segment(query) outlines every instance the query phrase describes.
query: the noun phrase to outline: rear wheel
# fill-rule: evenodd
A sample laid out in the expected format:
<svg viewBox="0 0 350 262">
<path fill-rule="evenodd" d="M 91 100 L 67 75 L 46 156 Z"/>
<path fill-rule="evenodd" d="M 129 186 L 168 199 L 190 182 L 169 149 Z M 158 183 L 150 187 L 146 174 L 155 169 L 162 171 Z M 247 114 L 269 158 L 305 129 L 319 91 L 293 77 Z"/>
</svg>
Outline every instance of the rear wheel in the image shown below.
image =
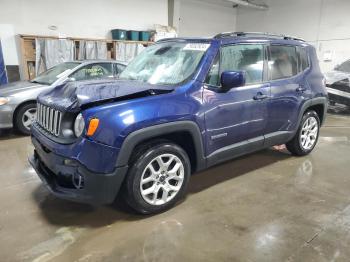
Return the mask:
<svg viewBox="0 0 350 262">
<path fill-rule="evenodd" d="M 314 148 L 318 140 L 320 124 L 320 121 L 318 115 L 315 111 L 307 111 L 303 117 L 299 128 L 293 139 L 286 144 L 287 149 L 294 155 L 301 156 L 309 154 Z"/>
<path fill-rule="evenodd" d="M 158 213 L 166 210 L 174 206 L 179 199 L 185 194 L 191 170 L 189 159 L 186 152 L 182 148 L 175 144 L 169 142 L 161 141 L 144 146 L 136 150 L 132 158 L 131 167 L 126 178 L 123 190 L 123 196 L 128 205 L 138 212 L 144 214 Z"/>
<path fill-rule="evenodd" d="M 14 123 L 16 129 L 21 133 L 27 135 L 29 135 L 31 126 L 34 121 L 36 117 L 36 111 L 37 111 L 35 103 L 29 103 L 20 107 L 17 112 L 15 116 Z"/>
</svg>

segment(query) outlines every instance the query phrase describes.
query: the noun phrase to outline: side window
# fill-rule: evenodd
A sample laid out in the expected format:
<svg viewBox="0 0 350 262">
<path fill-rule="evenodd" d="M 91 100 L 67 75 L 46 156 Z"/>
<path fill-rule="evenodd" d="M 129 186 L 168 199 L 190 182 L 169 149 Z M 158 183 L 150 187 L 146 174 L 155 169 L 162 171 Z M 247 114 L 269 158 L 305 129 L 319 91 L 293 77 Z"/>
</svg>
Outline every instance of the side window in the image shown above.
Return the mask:
<svg viewBox="0 0 350 262">
<path fill-rule="evenodd" d="M 298 47 L 298 56 L 299 72 L 302 72 L 309 67 L 309 61 L 306 49 L 302 47 Z"/>
<path fill-rule="evenodd" d="M 221 58 L 220 73 L 226 71 L 246 71 L 246 84 L 251 84 L 263 82 L 264 53 L 263 45 L 245 44 L 247 45 L 236 45 L 226 46 L 222 48 L 221 53 Z"/>
<path fill-rule="evenodd" d="M 213 63 L 206 78 L 205 84 L 206 83 L 212 86 L 218 86 L 220 85 L 219 80 L 220 79 L 219 74 L 219 65 L 220 59 L 219 61 L 219 56 L 218 54 L 215 58 Z"/>
<path fill-rule="evenodd" d="M 270 57 L 268 63 L 270 79 L 273 80 L 281 79 L 290 77 L 297 74 L 298 70 L 297 69 L 297 62 L 296 47 L 292 46 L 275 45 L 271 45 L 269 51 L 270 49 Z"/>
<path fill-rule="evenodd" d="M 115 64 L 116 68 L 116 75 L 118 75 L 122 72 L 123 72 L 126 67 L 125 65 L 119 64 Z"/>
<path fill-rule="evenodd" d="M 94 63 L 96 64 L 91 64 L 83 67 L 76 72 L 71 75 L 70 77 L 77 81 L 101 78 L 109 77 L 113 77 L 113 68 L 112 63 Z"/>
</svg>

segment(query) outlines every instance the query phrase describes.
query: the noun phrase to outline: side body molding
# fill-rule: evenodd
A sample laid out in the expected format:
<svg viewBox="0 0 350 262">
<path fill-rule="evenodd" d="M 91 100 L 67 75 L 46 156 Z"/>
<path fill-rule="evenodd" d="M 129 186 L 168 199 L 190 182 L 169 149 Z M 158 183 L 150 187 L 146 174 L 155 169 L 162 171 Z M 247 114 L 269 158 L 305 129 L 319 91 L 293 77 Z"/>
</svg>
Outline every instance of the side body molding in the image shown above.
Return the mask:
<svg viewBox="0 0 350 262">
<path fill-rule="evenodd" d="M 203 170 L 206 166 L 206 160 L 204 156 L 204 152 L 202 138 L 200 130 L 196 123 L 191 121 L 175 121 L 143 128 L 133 132 L 127 136 L 122 144 L 119 155 L 117 159 L 116 167 L 119 167 L 128 165 L 128 162 L 135 147 L 140 143 L 147 140 L 164 135 L 166 135 L 177 132 L 188 132 L 192 137 L 195 148 L 196 156 L 196 160 L 197 166 L 196 171 Z"/>
<path fill-rule="evenodd" d="M 285 143 L 291 139 L 297 130 L 275 132 L 258 138 L 240 142 L 221 149 L 206 157 L 204 153 L 204 149 L 201 132 L 197 124 L 192 121 L 175 121 L 143 128 L 133 132 L 126 137 L 120 150 L 120 153 L 117 159 L 116 167 L 120 167 L 127 166 L 132 153 L 135 147 L 140 143 L 147 140 L 177 132 L 186 132 L 190 134 L 195 147 L 196 171 L 202 170 L 206 168 L 227 160 L 235 158 L 239 156 L 278 144 Z M 297 127 L 299 124 L 305 111 L 311 106 L 320 104 L 324 106 L 324 113 L 321 119 L 324 120 L 327 108 L 327 99 L 324 97 L 320 97 L 307 100 L 302 106 L 298 118 Z M 261 141 L 265 141 L 262 145 Z"/>
</svg>

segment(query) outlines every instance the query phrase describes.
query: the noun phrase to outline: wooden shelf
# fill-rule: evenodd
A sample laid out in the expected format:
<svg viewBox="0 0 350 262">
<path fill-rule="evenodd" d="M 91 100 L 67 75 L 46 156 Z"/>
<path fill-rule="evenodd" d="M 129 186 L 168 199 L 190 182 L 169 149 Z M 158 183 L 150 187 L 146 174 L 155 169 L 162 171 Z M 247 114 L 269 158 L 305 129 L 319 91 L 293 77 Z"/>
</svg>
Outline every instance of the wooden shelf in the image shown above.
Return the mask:
<svg viewBox="0 0 350 262">
<path fill-rule="evenodd" d="M 35 39 L 39 38 L 50 39 L 60 39 L 71 40 L 75 42 L 75 46 L 76 50 L 74 59 L 78 61 L 79 47 L 79 41 L 101 41 L 107 43 L 107 59 L 114 60 L 116 49 L 116 45 L 119 43 L 134 43 L 141 44 L 147 46 L 154 43 L 150 41 L 140 41 L 120 40 L 106 39 L 92 38 L 70 37 L 61 38 L 54 36 L 33 35 L 23 34 L 19 34 L 18 36 L 20 43 L 21 68 L 23 73 L 23 77 L 27 80 L 32 80 L 35 76 L 35 70 L 33 71 L 33 67 L 35 68 Z"/>
<path fill-rule="evenodd" d="M 20 37 L 24 39 L 34 39 L 38 38 L 57 39 L 66 39 L 76 41 L 84 40 L 87 41 L 100 41 L 110 43 L 116 42 L 131 43 L 137 43 L 145 45 L 153 44 L 155 42 L 149 41 L 142 41 L 124 40 L 105 39 L 97 38 L 89 38 L 73 37 L 69 37 L 61 38 L 54 36 L 49 36 L 35 35 L 19 34 L 19 38 Z"/>
</svg>

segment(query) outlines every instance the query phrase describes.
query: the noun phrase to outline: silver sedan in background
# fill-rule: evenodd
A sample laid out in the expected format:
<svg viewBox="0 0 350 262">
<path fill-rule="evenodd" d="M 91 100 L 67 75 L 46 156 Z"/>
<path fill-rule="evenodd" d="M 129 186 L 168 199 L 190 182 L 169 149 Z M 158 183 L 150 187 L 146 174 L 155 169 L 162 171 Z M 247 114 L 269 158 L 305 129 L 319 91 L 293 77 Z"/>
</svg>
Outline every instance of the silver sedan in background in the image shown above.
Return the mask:
<svg viewBox="0 0 350 262">
<path fill-rule="evenodd" d="M 86 60 L 84 61 L 75 61 L 62 63 L 51 68 L 41 74 L 31 81 L 22 81 L 11 83 L 6 85 L 0 86 L 0 128 L 9 128 L 13 127 L 23 134 L 30 134 L 30 127 L 36 116 L 36 99 L 39 93 L 43 92 L 65 83 L 68 81 L 76 81 L 100 78 L 115 78 L 123 71 L 126 66 L 123 62 L 107 60 L 106 61 L 96 60 Z"/>
</svg>

